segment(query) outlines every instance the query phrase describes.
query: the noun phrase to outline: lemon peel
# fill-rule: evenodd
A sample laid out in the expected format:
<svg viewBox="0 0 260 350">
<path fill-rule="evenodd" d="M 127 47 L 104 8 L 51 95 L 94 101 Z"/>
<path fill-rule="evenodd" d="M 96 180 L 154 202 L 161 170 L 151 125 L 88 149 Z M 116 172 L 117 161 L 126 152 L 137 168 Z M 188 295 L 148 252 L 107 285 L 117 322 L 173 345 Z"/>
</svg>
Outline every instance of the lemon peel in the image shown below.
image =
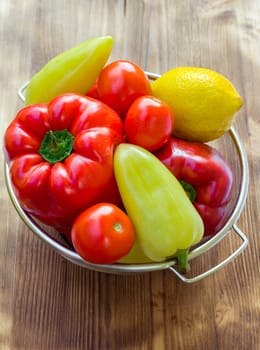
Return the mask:
<svg viewBox="0 0 260 350">
<path fill-rule="evenodd" d="M 173 134 L 178 137 L 192 141 L 207 142 L 218 138 L 225 134 L 230 128 L 233 122 L 236 113 L 242 106 L 243 100 L 232 84 L 226 77 L 215 71 L 207 68 L 193 67 L 177 67 L 165 73 L 151 84 L 153 95 L 167 103 L 171 108 L 174 115 L 174 127 Z"/>
</svg>

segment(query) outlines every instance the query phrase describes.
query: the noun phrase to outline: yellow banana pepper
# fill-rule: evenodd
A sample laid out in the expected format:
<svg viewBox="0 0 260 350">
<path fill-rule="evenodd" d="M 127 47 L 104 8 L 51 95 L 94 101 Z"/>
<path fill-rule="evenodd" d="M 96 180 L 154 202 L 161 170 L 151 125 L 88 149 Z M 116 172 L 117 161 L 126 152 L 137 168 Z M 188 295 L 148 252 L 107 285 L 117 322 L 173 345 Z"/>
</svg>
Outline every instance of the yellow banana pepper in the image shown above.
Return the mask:
<svg viewBox="0 0 260 350">
<path fill-rule="evenodd" d="M 26 90 L 25 97 L 25 105 L 36 103 L 48 102 L 57 96 L 63 93 L 70 92 L 84 94 L 91 88 L 100 72 L 107 61 L 111 52 L 113 44 L 113 38 L 110 36 L 105 36 L 103 37 L 97 37 L 86 41 L 77 46 L 63 52 L 49 61 L 44 67 L 33 76 Z"/>
<path fill-rule="evenodd" d="M 147 257 L 153 261 L 163 261 L 175 256 L 185 260 L 183 265 L 187 266 L 187 253 L 190 247 L 200 241 L 203 235 L 204 230 L 203 221 L 194 207 L 180 183 L 175 177 L 153 154 L 138 146 L 124 143 L 119 145 L 116 149 L 114 157 L 114 170 L 117 183 L 125 208 L 135 227 L 137 238 L 141 248 Z"/>
</svg>

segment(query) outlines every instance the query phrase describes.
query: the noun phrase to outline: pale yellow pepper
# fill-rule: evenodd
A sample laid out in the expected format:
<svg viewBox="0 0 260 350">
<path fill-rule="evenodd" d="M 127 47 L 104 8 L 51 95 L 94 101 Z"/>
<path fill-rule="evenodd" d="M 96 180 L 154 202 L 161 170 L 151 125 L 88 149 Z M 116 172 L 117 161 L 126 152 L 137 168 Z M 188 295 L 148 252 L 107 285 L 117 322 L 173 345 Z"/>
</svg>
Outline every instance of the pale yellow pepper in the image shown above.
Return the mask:
<svg viewBox="0 0 260 350">
<path fill-rule="evenodd" d="M 112 50 L 113 42 L 113 38 L 110 36 L 103 36 L 90 39 L 75 47 L 63 52 L 49 61 L 45 66 L 32 77 L 26 90 L 25 97 L 25 105 L 36 103 L 48 102 L 58 95 L 69 92 L 75 93 L 84 94 L 91 88 L 108 59 Z"/>
<path fill-rule="evenodd" d="M 176 256 L 178 259 L 178 254 L 183 257 L 183 252 L 188 251 L 191 246 L 199 242 L 203 235 L 204 230 L 203 221 L 194 207 L 180 183 L 170 171 L 151 153 L 141 147 L 125 143 L 119 145 L 116 149 L 114 157 L 114 167 L 115 175 L 119 190 L 126 210 L 134 225 L 138 242 L 143 252 L 150 260 L 160 262 Z M 184 266 L 187 262 L 188 261 L 184 261 Z M 189 257 L 185 253 L 184 256 Z"/>
</svg>

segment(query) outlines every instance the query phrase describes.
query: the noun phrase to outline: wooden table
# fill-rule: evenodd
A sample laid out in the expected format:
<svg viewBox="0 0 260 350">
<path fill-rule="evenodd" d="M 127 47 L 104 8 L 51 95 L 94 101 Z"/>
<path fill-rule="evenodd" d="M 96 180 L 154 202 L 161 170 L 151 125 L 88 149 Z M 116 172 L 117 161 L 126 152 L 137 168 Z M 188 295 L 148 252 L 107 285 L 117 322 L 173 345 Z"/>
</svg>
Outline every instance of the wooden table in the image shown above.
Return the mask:
<svg viewBox="0 0 260 350">
<path fill-rule="evenodd" d="M 0 0 L 0 81 L 1 139 L 8 124 L 21 106 L 16 94 L 18 88 L 54 55 L 91 37 L 108 34 L 114 36 L 115 42 L 110 60 L 122 58 L 133 60 L 146 70 L 161 73 L 175 66 L 191 65 L 208 67 L 219 71 L 231 80 L 244 99 L 244 104 L 235 121 L 235 125 L 246 148 L 250 169 L 250 184 L 248 200 L 238 223 L 250 240 L 248 248 L 233 262 L 213 275 L 195 284 L 184 284 L 169 270 L 126 276 L 111 275 L 86 270 L 66 261 L 30 232 L 16 214 L 6 191 L 3 174 L 1 175 L 0 282 L 0 350 L 72 350 L 81 349 L 97 350 L 101 349 L 118 350 L 192 350 L 203 349 L 226 350 L 232 348 L 260 350 L 260 287 L 259 268 L 260 190 L 259 182 L 260 166 L 260 100 L 259 96 L 260 76 L 260 2 L 256 0 L 233 0 L 229 1 L 213 0 L 182 1 L 158 0 L 72 0 L 54 0 L 28 1 Z M 224 241 L 210 253 L 203 267 L 231 252 L 233 247 L 232 238 Z M 0 158 L 2 170 L 4 161 L 2 153 Z M 195 263 L 194 273 L 199 272 Z"/>
</svg>

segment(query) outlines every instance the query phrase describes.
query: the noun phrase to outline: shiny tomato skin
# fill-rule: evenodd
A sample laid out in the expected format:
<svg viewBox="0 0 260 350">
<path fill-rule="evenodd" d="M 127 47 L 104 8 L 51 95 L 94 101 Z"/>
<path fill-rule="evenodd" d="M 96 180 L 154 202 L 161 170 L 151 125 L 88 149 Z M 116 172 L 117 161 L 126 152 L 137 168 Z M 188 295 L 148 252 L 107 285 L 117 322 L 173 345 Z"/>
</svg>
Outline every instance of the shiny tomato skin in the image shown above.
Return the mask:
<svg viewBox="0 0 260 350">
<path fill-rule="evenodd" d="M 155 151 L 164 145 L 169 139 L 173 130 L 174 118 L 173 114 L 170 108 L 167 104 L 160 100 L 151 96 L 142 96 L 135 101 L 130 107 L 126 115 L 124 122 L 124 126 L 126 137 L 128 142 L 142 147 L 150 151 Z"/>
<path fill-rule="evenodd" d="M 96 80 L 90 89 L 86 94 L 86 96 L 91 97 L 98 100 L 99 98 L 98 92 L 97 89 L 97 78 Z"/>
<path fill-rule="evenodd" d="M 139 97 L 145 95 L 152 95 L 150 83 L 144 71 L 136 64 L 127 60 L 117 60 L 107 65 L 101 72 L 98 78 L 97 87 L 99 98 L 113 109 L 123 118 L 131 104 Z"/>
<path fill-rule="evenodd" d="M 110 264 L 115 262 L 127 254 L 132 247 L 135 239 L 135 234 L 132 222 L 125 212 L 124 212 L 118 207 L 110 203 L 99 203 L 88 208 L 77 217 L 72 226 L 71 236 L 73 245 L 77 253 L 84 259 L 89 262 L 99 264 Z"/>
</svg>

